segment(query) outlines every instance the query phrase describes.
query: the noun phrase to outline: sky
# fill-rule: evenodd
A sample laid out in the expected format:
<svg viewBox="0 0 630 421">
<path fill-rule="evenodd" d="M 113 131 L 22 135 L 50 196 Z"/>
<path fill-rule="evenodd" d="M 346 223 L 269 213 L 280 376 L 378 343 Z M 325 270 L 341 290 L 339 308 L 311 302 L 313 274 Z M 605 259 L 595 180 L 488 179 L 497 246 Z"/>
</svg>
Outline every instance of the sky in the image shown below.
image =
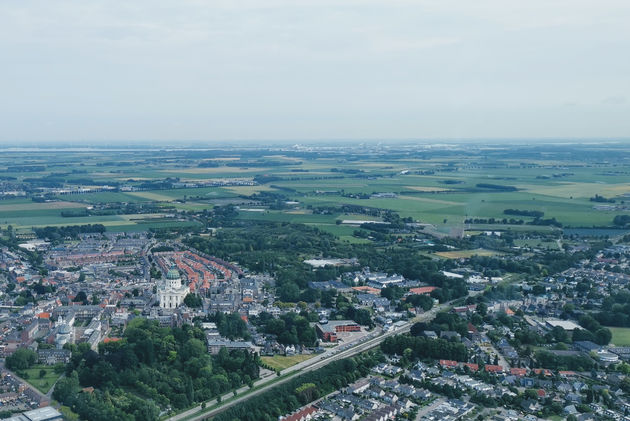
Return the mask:
<svg viewBox="0 0 630 421">
<path fill-rule="evenodd" d="M 360 0 L 168 0 L 105 1 L 101 0 L 5 0 L 0 2 L 0 143 L 54 142 L 199 141 L 279 140 L 390 139 L 604 139 L 630 138 L 630 0 Z"/>
</svg>

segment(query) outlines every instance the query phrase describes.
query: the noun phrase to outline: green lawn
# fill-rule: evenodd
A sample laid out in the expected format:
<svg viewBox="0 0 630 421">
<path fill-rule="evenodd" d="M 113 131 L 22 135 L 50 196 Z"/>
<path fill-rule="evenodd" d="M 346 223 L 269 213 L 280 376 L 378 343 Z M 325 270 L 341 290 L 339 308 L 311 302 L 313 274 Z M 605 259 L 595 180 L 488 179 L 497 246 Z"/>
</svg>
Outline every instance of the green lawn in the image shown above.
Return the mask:
<svg viewBox="0 0 630 421">
<path fill-rule="evenodd" d="M 481 257 L 490 256 L 494 256 L 501 253 L 495 252 L 491 250 L 481 249 L 476 249 L 472 250 L 461 250 L 455 251 L 437 252 L 434 254 L 444 258 L 450 259 L 454 259 L 469 258 L 473 256 L 483 256 Z"/>
<path fill-rule="evenodd" d="M 611 342 L 618 346 L 630 346 L 630 328 L 612 327 L 608 327 L 612 334 L 612 340 Z"/>
<path fill-rule="evenodd" d="M 59 196 L 60 199 L 74 200 L 89 203 L 105 203 L 128 202 L 138 202 L 149 201 L 147 199 L 135 196 L 129 193 L 119 192 L 96 192 L 94 193 L 89 193 L 71 196 Z"/>
<path fill-rule="evenodd" d="M 276 355 L 272 357 L 261 357 L 261 360 L 266 364 L 277 370 L 282 370 L 292 366 L 316 356 L 316 354 L 300 354 L 302 355 L 286 356 Z"/>
<path fill-rule="evenodd" d="M 43 393 L 47 393 L 53 385 L 61 375 L 54 372 L 53 366 L 40 365 L 36 365 L 31 368 L 19 373 L 20 376 L 24 376 L 25 372 L 28 378 L 23 377 L 27 382 L 36 388 Z M 44 370 L 46 373 L 44 377 L 40 377 L 40 371 Z"/>
<path fill-rule="evenodd" d="M 79 420 L 79 416 L 75 413 L 73 412 L 71 408 L 67 407 L 68 406 L 61 405 L 59 409 L 60 411 L 63 415 L 66 420 L 73 421 L 77 421 Z"/>
<path fill-rule="evenodd" d="M 514 245 L 521 247 L 529 247 L 545 249 L 558 250 L 558 243 L 554 241 L 548 241 L 540 239 L 518 239 L 514 241 Z"/>
</svg>

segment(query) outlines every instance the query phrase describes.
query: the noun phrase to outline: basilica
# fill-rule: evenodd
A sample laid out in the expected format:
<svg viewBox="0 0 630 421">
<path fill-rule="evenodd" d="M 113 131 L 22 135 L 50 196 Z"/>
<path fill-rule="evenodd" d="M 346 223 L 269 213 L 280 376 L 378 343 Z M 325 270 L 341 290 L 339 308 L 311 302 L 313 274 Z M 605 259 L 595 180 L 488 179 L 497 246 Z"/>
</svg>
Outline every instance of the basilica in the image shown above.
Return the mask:
<svg viewBox="0 0 630 421">
<path fill-rule="evenodd" d="M 189 287 L 186 285 L 182 285 L 182 281 L 179 273 L 177 269 L 173 267 L 168 272 L 165 280 L 158 285 L 157 291 L 160 307 L 166 309 L 174 309 L 183 304 L 184 299 L 189 292 Z"/>
</svg>

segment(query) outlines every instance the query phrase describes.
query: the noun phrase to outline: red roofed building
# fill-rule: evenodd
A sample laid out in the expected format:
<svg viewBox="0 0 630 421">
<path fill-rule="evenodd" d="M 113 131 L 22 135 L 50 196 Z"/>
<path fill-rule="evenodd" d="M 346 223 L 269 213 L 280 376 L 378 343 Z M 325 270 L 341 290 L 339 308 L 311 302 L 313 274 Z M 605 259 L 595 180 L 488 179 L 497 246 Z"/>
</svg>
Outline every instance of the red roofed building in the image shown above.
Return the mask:
<svg viewBox="0 0 630 421">
<path fill-rule="evenodd" d="M 478 371 L 479 367 L 478 364 L 470 363 L 465 363 L 463 364 L 466 368 L 467 366 L 470 370 L 471 371 L 475 372 Z"/>
<path fill-rule="evenodd" d="M 351 288 L 355 291 L 372 294 L 375 295 L 380 295 L 380 290 L 378 289 L 367 286 L 356 286 L 358 287 L 353 287 Z"/>
<path fill-rule="evenodd" d="M 538 389 L 537 391 L 537 395 L 539 398 L 543 398 L 547 395 L 546 394 L 545 390 L 541 389 Z"/>
<path fill-rule="evenodd" d="M 103 340 L 103 343 L 117 342 L 123 339 L 119 337 L 108 337 Z"/>
<path fill-rule="evenodd" d="M 527 374 L 527 370 L 524 368 L 511 368 L 510 370 L 510 374 L 513 375 L 521 377 L 526 375 Z"/>
<path fill-rule="evenodd" d="M 433 286 L 427 286 L 423 287 L 419 287 L 410 289 L 409 293 L 418 295 L 429 294 L 433 291 L 437 289 L 437 287 Z"/>
<path fill-rule="evenodd" d="M 469 305 L 456 307 L 453 307 L 452 311 L 455 313 L 466 313 L 475 311 L 477 306 L 475 305 L 477 304 L 473 304 Z"/>
<path fill-rule="evenodd" d="M 498 365 L 486 365 L 485 367 L 485 371 L 495 373 L 502 373 L 504 370 L 502 366 Z"/>
<path fill-rule="evenodd" d="M 537 369 L 533 369 L 533 371 L 536 375 L 540 375 L 542 373 L 546 376 L 552 376 L 552 374 L 551 370 L 547 369 L 535 368 Z"/>
<path fill-rule="evenodd" d="M 45 312 L 41 312 L 43 313 L 39 313 L 37 317 L 40 319 L 50 319 L 51 315 L 52 314 Z"/>
<path fill-rule="evenodd" d="M 440 360 L 439 363 L 442 367 L 447 367 L 451 368 L 459 366 L 457 361 L 449 360 Z"/>
<path fill-rule="evenodd" d="M 559 371 L 559 375 L 562 377 L 573 377 L 577 375 L 574 371 Z"/>
<path fill-rule="evenodd" d="M 310 420 L 313 416 L 313 414 L 317 413 L 318 411 L 319 410 L 311 406 L 308 407 L 303 409 L 285 418 L 280 418 L 280 420 L 285 421 L 301 421 Z"/>
</svg>

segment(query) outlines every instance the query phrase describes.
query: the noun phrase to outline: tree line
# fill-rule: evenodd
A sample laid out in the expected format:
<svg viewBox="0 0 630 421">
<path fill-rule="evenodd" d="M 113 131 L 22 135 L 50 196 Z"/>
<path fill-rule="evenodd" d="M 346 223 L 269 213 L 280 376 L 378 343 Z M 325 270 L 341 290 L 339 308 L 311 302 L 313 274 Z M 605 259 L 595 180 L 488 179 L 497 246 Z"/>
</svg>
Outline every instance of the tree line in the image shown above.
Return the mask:
<svg viewBox="0 0 630 421">
<path fill-rule="evenodd" d="M 502 212 L 507 215 L 525 216 L 537 218 L 541 218 L 544 216 L 544 212 L 540 211 L 530 210 L 508 209 L 506 209 Z"/>
<path fill-rule="evenodd" d="M 456 342 L 452 342 L 442 339 L 432 339 L 425 337 L 418 337 L 406 334 L 387 337 L 381 344 L 381 350 L 385 353 L 390 355 L 394 354 L 404 356 L 411 361 L 415 360 L 428 358 L 433 359 L 446 359 L 464 362 L 468 361 L 468 351 L 463 344 Z"/>
<path fill-rule="evenodd" d="M 369 374 L 371 368 L 383 360 L 382 353 L 365 353 L 357 356 L 332 362 L 322 368 L 306 373 L 277 386 L 266 392 L 250 398 L 243 403 L 234 406 L 214 417 L 213 421 L 276 421 L 279 417 L 293 412 L 299 408 L 321 397 L 347 386 L 351 383 Z"/>
<path fill-rule="evenodd" d="M 37 237 L 41 239 L 48 239 L 53 242 L 61 241 L 67 238 L 76 239 L 78 238 L 80 234 L 89 233 L 104 233 L 106 230 L 105 226 L 101 224 L 84 224 L 86 225 L 56 226 L 48 226 L 41 228 L 35 228 L 33 229 Z"/>
</svg>

